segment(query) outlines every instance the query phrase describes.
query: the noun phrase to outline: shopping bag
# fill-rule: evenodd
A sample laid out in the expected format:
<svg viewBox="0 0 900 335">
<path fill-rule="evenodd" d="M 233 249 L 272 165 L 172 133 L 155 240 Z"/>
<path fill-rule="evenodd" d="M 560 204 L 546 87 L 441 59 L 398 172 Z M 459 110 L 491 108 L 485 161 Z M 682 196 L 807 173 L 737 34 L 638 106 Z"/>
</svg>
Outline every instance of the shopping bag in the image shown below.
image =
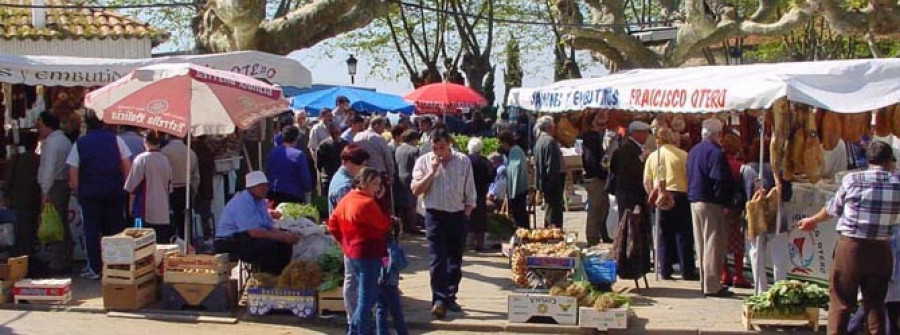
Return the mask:
<svg viewBox="0 0 900 335">
<path fill-rule="evenodd" d="M 44 206 L 40 219 L 40 224 L 38 230 L 38 237 L 41 243 L 63 242 L 64 238 L 64 226 L 61 218 L 55 206 L 49 204 Z"/>
</svg>

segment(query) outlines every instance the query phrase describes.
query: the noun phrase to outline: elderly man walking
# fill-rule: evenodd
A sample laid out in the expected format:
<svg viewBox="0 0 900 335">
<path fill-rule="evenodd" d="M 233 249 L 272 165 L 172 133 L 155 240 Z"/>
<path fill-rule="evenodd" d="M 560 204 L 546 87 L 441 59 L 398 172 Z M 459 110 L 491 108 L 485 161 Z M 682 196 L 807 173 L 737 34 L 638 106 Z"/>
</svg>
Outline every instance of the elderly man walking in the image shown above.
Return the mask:
<svg viewBox="0 0 900 335">
<path fill-rule="evenodd" d="M 383 189 L 389 191 L 384 193 L 378 198 L 378 202 L 385 213 L 392 213 L 393 206 L 390 192 L 391 188 L 390 184 L 395 176 L 396 165 L 392 151 L 387 142 L 382 135 L 387 125 L 388 118 L 381 116 L 371 118 L 368 129 L 356 134 L 353 142 L 368 153 L 370 158 L 366 162 L 366 166 L 376 169 L 382 176 L 381 180 Z"/>
<path fill-rule="evenodd" d="M 868 170 L 852 172 L 844 176 L 836 193 L 819 212 L 798 222 L 799 227 L 804 230 L 813 230 L 817 224 L 833 217 L 838 217 L 836 229 L 839 235 L 833 258 L 829 279 L 830 304 L 828 316 L 828 334 L 846 334 L 851 310 L 857 301 L 857 293 L 861 291 L 863 308 L 868 311 L 868 325 L 870 334 L 885 334 L 885 298 L 894 263 L 891 247 L 891 241 L 900 213 L 900 179 L 892 174 L 896 166 L 896 159 L 889 144 L 874 140 L 867 149 L 866 155 L 869 165 Z"/>
<path fill-rule="evenodd" d="M 563 219 L 563 194 L 565 177 L 562 171 L 562 153 L 555 137 L 555 125 L 552 116 L 543 116 L 537 120 L 535 128 L 539 134 L 534 150 L 536 178 L 537 189 L 543 193 L 543 197 L 546 207 L 544 223 L 546 227 L 562 227 Z"/>
<path fill-rule="evenodd" d="M 688 199 L 691 205 L 696 252 L 700 260 L 700 278 L 703 295 L 710 297 L 726 297 L 734 294 L 719 282 L 720 271 L 725 259 L 725 255 L 728 238 L 728 229 L 725 215 L 727 210 L 724 205 L 731 199 L 734 182 L 728 163 L 721 147 L 722 131 L 723 123 L 715 117 L 702 121 L 701 137 L 704 139 L 690 150 L 687 161 L 688 187 Z"/>
<path fill-rule="evenodd" d="M 476 204 L 476 192 L 471 164 L 467 156 L 451 150 L 453 139 L 445 129 L 435 129 L 431 135 L 431 152 L 424 154 L 418 158 L 414 166 L 411 187 L 414 195 L 424 196 L 426 231 L 426 237 L 429 243 L 430 265 L 430 281 L 432 292 L 432 315 L 436 318 L 443 318 L 448 310 L 460 313 L 461 309 L 456 300 L 462 275 L 461 268 L 462 257 L 465 246 L 467 227 L 470 215 Z"/>
</svg>

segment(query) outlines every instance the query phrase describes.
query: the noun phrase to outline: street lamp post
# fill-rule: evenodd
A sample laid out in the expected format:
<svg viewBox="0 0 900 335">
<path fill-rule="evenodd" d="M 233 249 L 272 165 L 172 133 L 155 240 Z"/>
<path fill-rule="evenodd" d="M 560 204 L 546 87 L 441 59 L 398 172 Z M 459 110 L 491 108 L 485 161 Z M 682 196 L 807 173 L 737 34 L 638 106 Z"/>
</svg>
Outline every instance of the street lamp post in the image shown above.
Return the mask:
<svg viewBox="0 0 900 335">
<path fill-rule="evenodd" d="M 348 69 L 348 74 L 350 75 L 351 83 L 351 84 L 355 84 L 355 76 L 357 72 L 357 66 L 358 62 L 356 58 L 352 55 L 350 55 L 350 56 L 346 61 L 346 62 Z"/>
</svg>

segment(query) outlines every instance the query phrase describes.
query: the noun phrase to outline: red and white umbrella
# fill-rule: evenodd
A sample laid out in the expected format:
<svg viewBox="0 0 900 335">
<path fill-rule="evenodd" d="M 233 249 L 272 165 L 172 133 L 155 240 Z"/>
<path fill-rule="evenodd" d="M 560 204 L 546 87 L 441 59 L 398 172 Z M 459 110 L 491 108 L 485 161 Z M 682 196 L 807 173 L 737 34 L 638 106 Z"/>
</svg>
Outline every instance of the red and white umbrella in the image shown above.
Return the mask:
<svg viewBox="0 0 900 335">
<path fill-rule="evenodd" d="M 404 99 L 414 104 L 418 114 L 427 113 L 440 114 L 448 112 L 455 113 L 459 110 L 479 108 L 488 104 L 482 95 L 468 87 L 461 85 L 450 83 L 436 83 L 423 86 L 406 95 Z"/>
<path fill-rule="evenodd" d="M 233 133 L 236 128 L 247 129 L 263 118 L 276 115 L 289 108 L 289 104 L 282 96 L 281 89 L 247 76 L 231 72 L 218 70 L 192 64 L 157 64 L 136 69 L 126 76 L 85 96 L 85 106 L 94 110 L 99 118 L 108 124 L 129 125 L 155 130 L 181 137 L 191 134 L 195 136 Z M 186 187 L 187 206 L 185 222 L 185 246 L 191 244 L 191 226 L 190 187 Z M 190 159 L 186 165 L 188 181 L 190 185 Z M 191 136 L 187 136 L 187 146 L 191 146 Z"/>
<path fill-rule="evenodd" d="M 195 136 L 234 133 L 235 127 L 245 129 L 254 125 L 259 119 L 275 115 L 289 108 L 288 102 L 283 97 L 280 89 L 253 78 L 232 72 L 217 70 L 193 64 L 157 64 L 136 69 L 126 76 L 87 95 L 85 99 L 85 106 L 95 110 L 99 118 L 108 124 L 129 125 L 155 130 L 182 137 L 189 133 Z"/>
</svg>

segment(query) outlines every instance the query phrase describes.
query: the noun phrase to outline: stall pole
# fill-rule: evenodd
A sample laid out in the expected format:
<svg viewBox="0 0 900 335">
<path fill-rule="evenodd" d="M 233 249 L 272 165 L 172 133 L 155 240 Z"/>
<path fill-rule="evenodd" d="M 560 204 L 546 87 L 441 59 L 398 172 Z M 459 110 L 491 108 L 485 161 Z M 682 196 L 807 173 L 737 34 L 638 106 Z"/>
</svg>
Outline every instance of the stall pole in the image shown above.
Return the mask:
<svg viewBox="0 0 900 335">
<path fill-rule="evenodd" d="M 658 238 L 661 221 L 661 210 L 659 206 L 655 206 L 655 223 L 652 230 L 653 252 L 653 263 L 656 268 L 656 278 L 658 282 L 661 278 L 661 274 L 660 274 L 662 267 L 658 261 L 659 245 L 659 238 Z M 656 179 L 659 179 L 663 178 L 662 173 L 661 145 L 657 145 L 657 156 Z M 658 183 L 660 187 L 665 187 L 664 178 L 662 183 Z"/>
<path fill-rule="evenodd" d="M 193 228 L 191 202 L 191 154 L 191 144 L 192 136 L 190 130 L 188 131 L 186 142 L 187 142 L 186 163 L 185 169 L 186 173 L 185 202 L 184 224 L 185 246 L 183 252 L 186 254 L 190 253 L 190 246 L 193 245 L 191 237 L 191 233 Z"/>
</svg>

